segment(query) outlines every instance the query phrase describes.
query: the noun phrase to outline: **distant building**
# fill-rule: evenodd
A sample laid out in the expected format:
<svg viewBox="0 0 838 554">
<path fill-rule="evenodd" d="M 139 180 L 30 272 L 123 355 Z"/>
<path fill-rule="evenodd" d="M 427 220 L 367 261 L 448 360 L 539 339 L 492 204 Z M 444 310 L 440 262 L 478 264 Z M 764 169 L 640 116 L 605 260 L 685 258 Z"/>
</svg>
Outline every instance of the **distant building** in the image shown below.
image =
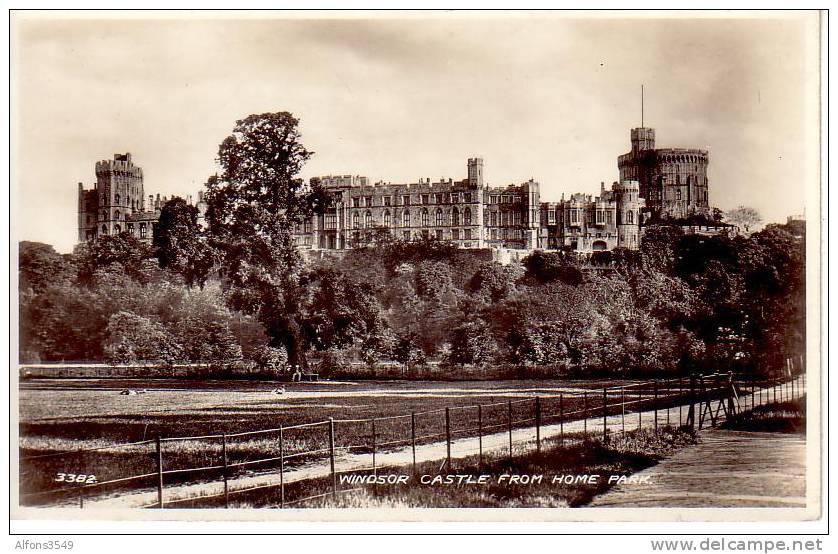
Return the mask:
<svg viewBox="0 0 838 554">
<path fill-rule="evenodd" d="M 618 168 L 621 181 L 634 180 L 639 183 L 640 195 L 646 202 L 646 210 L 652 218 L 683 218 L 693 215 L 709 215 L 709 184 L 707 174 L 709 155 L 706 150 L 687 148 L 677 148 L 655 149 L 655 129 L 640 127 L 631 130 L 631 151 L 618 157 Z"/>
<path fill-rule="evenodd" d="M 587 253 L 621 248 L 638 249 L 644 221 L 672 220 L 672 224 L 688 225 L 690 232 L 709 234 L 724 232 L 724 224 L 709 222 L 707 167 L 708 152 L 695 149 L 655 149 L 655 129 L 640 127 L 631 130 L 632 151 L 617 158 L 620 177 L 607 191 L 603 182 L 598 196 L 576 193 L 558 202 L 540 202 L 540 184 L 534 180 L 495 188 L 484 182 L 484 159 L 469 157 L 464 180 L 422 178 L 413 183 L 371 182 L 365 175 L 332 175 L 315 177 L 334 198 L 334 206 L 299 225 L 295 234 L 299 248 L 315 250 L 342 250 L 373 243 L 382 233 L 401 240 L 432 238 L 451 242 L 460 247 L 525 250 L 540 249 L 566 249 Z M 80 242 L 127 231 L 140 240 L 150 242 L 166 197 L 144 195 L 143 171 L 126 152 L 96 163 L 96 185 L 88 191 L 79 183 L 78 234 Z M 201 193 L 196 204 L 201 215 L 207 210 Z"/>
<path fill-rule="evenodd" d="M 102 160 L 95 164 L 96 183 L 92 189 L 86 191 L 82 183 L 78 183 L 78 242 L 88 241 L 104 235 L 113 235 L 127 232 L 143 242 L 151 242 L 153 235 L 153 229 L 159 219 L 161 207 L 168 201 L 166 197 L 148 195 L 146 202 L 142 168 L 134 164 L 130 153 L 114 154 L 113 160 Z M 201 214 L 206 209 L 200 192 L 197 205 Z M 186 200 L 191 203 L 191 197 Z"/>
<path fill-rule="evenodd" d="M 462 180 L 442 179 L 434 182 L 429 178 L 414 183 L 396 184 L 380 182 L 370 185 L 366 176 L 325 176 L 311 179 L 321 183 L 334 197 L 335 205 L 323 214 L 317 215 L 297 228 L 297 241 L 302 248 L 340 250 L 373 243 L 382 232 L 402 241 L 429 237 L 451 242 L 464 248 L 549 249 L 566 248 L 583 252 L 609 250 L 616 247 L 638 248 L 640 233 L 640 211 L 644 205 L 637 181 L 615 182 L 610 191 L 606 191 L 603 183 L 600 196 L 575 194 L 567 201 L 543 204 L 540 200 L 540 184 L 532 179 L 522 184 L 491 188 L 483 182 L 483 159 L 472 158 L 467 161 L 467 178 Z"/>
</svg>

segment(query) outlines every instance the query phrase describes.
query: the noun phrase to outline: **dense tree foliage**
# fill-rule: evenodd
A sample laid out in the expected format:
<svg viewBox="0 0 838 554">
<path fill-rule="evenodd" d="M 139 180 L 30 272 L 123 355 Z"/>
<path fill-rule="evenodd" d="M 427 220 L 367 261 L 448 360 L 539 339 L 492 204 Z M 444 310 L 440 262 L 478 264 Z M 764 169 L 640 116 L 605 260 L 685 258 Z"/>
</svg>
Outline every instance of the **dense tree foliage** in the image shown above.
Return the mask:
<svg viewBox="0 0 838 554">
<path fill-rule="evenodd" d="M 218 250 L 227 300 L 231 308 L 255 315 L 264 326 L 272 347 L 285 347 L 292 363 L 306 365 L 305 352 L 307 348 L 300 319 L 303 310 L 298 300 L 303 296 L 300 281 L 304 263 L 295 245 L 294 228 L 327 205 L 329 199 L 317 185 L 307 186 L 296 176 L 311 154 L 301 143 L 297 120 L 288 112 L 253 115 L 237 122 L 233 131 L 219 146 L 218 161 L 223 171 L 208 180 L 206 200 L 208 204 L 206 216 L 211 245 Z"/>
<path fill-rule="evenodd" d="M 168 268 L 182 276 L 188 287 L 196 286 L 203 287 L 215 260 L 214 250 L 209 246 L 207 238 L 198 224 L 198 208 L 177 197 L 166 202 L 162 208 L 158 222 L 154 227 L 153 242 L 154 252 L 161 268 Z"/>
<path fill-rule="evenodd" d="M 532 252 L 520 262 L 503 265 L 492 260 L 490 252 L 465 250 L 435 239 L 401 241 L 383 229 L 342 255 L 305 261 L 295 243 L 294 229 L 331 202 L 317 180 L 306 186 L 297 174 L 312 154 L 301 144 L 297 119 L 285 112 L 253 115 L 239 121 L 217 152 L 221 171 L 207 180 L 206 227 L 199 226 L 196 209 L 177 198 L 164 205 L 151 247 L 126 234 L 106 236 L 78 247 L 72 255 L 60 256 L 49 245 L 27 242 L 19 244 L 20 351 L 22 361 L 112 361 L 124 363 L 205 364 L 221 368 L 248 364 L 279 376 L 291 365 L 307 366 L 309 354 L 323 372 L 349 371 L 353 364 L 397 363 L 406 368 L 439 364 L 449 371 L 510 368 L 519 374 L 559 375 L 577 373 L 626 374 L 640 372 L 741 370 L 759 372 L 781 368 L 784 358 L 805 352 L 805 227 L 774 224 L 746 236 L 686 234 L 679 226 L 659 222 L 645 227 L 639 251 L 617 249 L 584 259 L 573 252 Z M 742 224 L 754 226 L 753 216 Z"/>
</svg>

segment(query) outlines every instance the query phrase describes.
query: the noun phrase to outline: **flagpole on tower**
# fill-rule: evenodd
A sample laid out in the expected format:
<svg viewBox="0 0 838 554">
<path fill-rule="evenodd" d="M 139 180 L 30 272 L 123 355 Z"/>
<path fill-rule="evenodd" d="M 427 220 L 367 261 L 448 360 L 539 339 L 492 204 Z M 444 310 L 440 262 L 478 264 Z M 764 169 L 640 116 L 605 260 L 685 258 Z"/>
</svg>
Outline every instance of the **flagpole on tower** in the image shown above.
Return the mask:
<svg viewBox="0 0 838 554">
<path fill-rule="evenodd" d="M 641 127 L 644 127 L 645 105 L 644 107 L 644 86 L 642 83 L 641 88 Z"/>
</svg>

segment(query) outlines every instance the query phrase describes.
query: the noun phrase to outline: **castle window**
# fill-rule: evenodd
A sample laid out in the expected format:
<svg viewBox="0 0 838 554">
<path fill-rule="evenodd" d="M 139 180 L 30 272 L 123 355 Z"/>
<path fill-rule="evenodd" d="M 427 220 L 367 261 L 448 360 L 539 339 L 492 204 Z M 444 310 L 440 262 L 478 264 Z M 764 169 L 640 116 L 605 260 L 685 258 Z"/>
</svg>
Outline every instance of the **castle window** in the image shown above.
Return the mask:
<svg viewBox="0 0 838 554">
<path fill-rule="evenodd" d="M 383 205 L 386 206 L 390 206 L 391 204 L 391 197 L 389 196 L 384 196 L 383 199 Z"/>
<path fill-rule="evenodd" d="M 352 207 L 355 208 L 361 207 L 360 206 L 360 199 L 357 197 L 353 197 L 352 200 Z"/>
<path fill-rule="evenodd" d="M 311 233 L 312 231 L 312 220 L 308 219 L 304 221 L 303 226 L 303 232 L 306 233 Z"/>
<path fill-rule="evenodd" d="M 452 229 L 452 240 L 459 240 L 460 236 L 459 235 L 459 229 Z"/>
<path fill-rule="evenodd" d="M 469 240 L 472 238 L 471 235 L 471 230 L 472 229 L 468 228 L 464 230 L 464 238 L 465 240 Z"/>
<path fill-rule="evenodd" d="M 86 221 L 88 225 L 90 224 L 92 219 L 90 215 L 88 214 L 86 217 Z"/>
<path fill-rule="evenodd" d="M 495 204 L 499 203 L 498 202 L 498 196 L 496 195 L 491 195 L 490 198 L 490 203 Z"/>
<path fill-rule="evenodd" d="M 520 225 L 521 223 L 521 213 L 519 212 L 514 212 L 513 215 L 513 224 L 516 225 Z"/>
<path fill-rule="evenodd" d="M 367 211 L 365 215 L 365 217 L 364 226 L 368 228 L 373 226 L 373 220 L 371 211 Z"/>
<path fill-rule="evenodd" d="M 147 234 L 147 228 L 145 223 L 141 223 L 139 224 L 140 238 L 142 239 L 146 238 Z"/>
<path fill-rule="evenodd" d="M 490 222 L 491 226 L 497 226 L 498 220 L 497 216 L 497 212 L 493 211 L 490 214 Z"/>
<path fill-rule="evenodd" d="M 497 229 L 492 229 L 491 232 L 491 239 L 493 240 L 497 240 L 498 238 L 498 234 Z"/>
<path fill-rule="evenodd" d="M 119 205 L 120 200 L 120 196 L 121 195 L 117 194 L 115 196 L 115 204 L 118 205 Z"/>
<path fill-rule="evenodd" d="M 439 193 L 435 194 L 435 202 L 438 204 L 442 204 L 443 202 L 443 195 L 442 193 Z"/>
<path fill-rule="evenodd" d="M 402 215 L 402 226 L 405 227 L 410 227 L 411 223 L 411 216 L 409 210 L 405 210 Z"/>
<path fill-rule="evenodd" d="M 425 205 L 429 204 L 429 195 L 427 194 L 422 194 L 421 197 L 421 201 L 423 205 Z"/>
<path fill-rule="evenodd" d="M 464 225 L 471 225 L 472 223 L 472 214 L 470 208 L 466 207 L 463 213 L 463 221 Z"/>
<path fill-rule="evenodd" d="M 391 215 L 389 210 L 384 211 L 384 217 L 383 219 L 385 228 L 386 227 L 390 227 L 391 225 Z"/>
<path fill-rule="evenodd" d="M 402 198 L 404 207 L 405 206 L 409 206 L 410 204 L 410 196 L 408 195 L 404 195 Z"/>
<path fill-rule="evenodd" d="M 127 230 L 129 234 L 134 235 L 134 226 L 132 223 L 128 223 L 127 226 Z"/>
<path fill-rule="evenodd" d="M 120 218 L 120 214 L 119 210 L 116 210 L 114 216 L 115 214 L 115 220 L 119 220 Z"/>
<path fill-rule="evenodd" d="M 571 225 L 572 224 L 578 224 L 580 221 L 580 217 L 579 210 L 577 209 L 570 209 L 569 212 L 570 212 L 569 217 Z"/>
<path fill-rule="evenodd" d="M 352 227 L 355 228 L 359 228 L 360 226 L 360 220 L 358 212 L 354 212 L 352 218 Z M 354 199 L 352 200 L 356 200 L 358 199 Z"/>
<path fill-rule="evenodd" d="M 372 207 L 373 205 L 373 198 L 371 197 L 365 197 L 365 207 Z"/>
<path fill-rule="evenodd" d="M 605 222 L 605 211 L 603 210 L 596 210 L 596 224 L 601 225 Z"/>
<path fill-rule="evenodd" d="M 403 240 L 408 241 L 410 240 L 410 231 L 404 231 L 403 234 Z"/>
<path fill-rule="evenodd" d="M 442 209 L 438 208 L 435 215 L 435 220 L 436 226 L 443 226 L 444 224 L 444 218 Z"/>
<path fill-rule="evenodd" d="M 455 206 L 452 211 L 452 225 L 456 226 L 460 224 L 459 209 Z"/>
<path fill-rule="evenodd" d="M 677 174 L 676 177 L 676 184 L 681 184 L 680 174 Z"/>
<path fill-rule="evenodd" d="M 325 215 L 325 229 L 335 229 L 337 222 L 337 217 L 335 213 L 329 213 Z"/>
<path fill-rule="evenodd" d="M 460 200 L 459 193 L 451 193 L 450 197 L 451 201 L 451 203 L 459 203 Z"/>
<path fill-rule="evenodd" d="M 443 241 L 443 232 L 441 229 L 437 229 L 435 233 L 436 235 L 436 239 L 441 241 L 442 239 Z"/>
<path fill-rule="evenodd" d="M 675 191 L 675 199 L 679 202 L 682 198 L 681 190 L 679 189 Z"/>
<path fill-rule="evenodd" d="M 471 203 L 472 201 L 472 197 L 471 193 L 464 193 L 464 202 L 467 203 Z"/>
<path fill-rule="evenodd" d="M 626 213 L 626 223 L 629 224 L 634 224 L 634 213 L 633 211 L 629 211 L 627 212 Z"/>
<path fill-rule="evenodd" d="M 107 235 L 107 229 L 106 225 L 102 225 L 102 233 L 103 235 Z"/>
<path fill-rule="evenodd" d="M 427 210 L 428 209 L 423 208 L 421 214 L 421 224 L 424 228 L 425 227 L 429 225 L 429 214 Z"/>
<path fill-rule="evenodd" d="M 117 225 L 114 226 L 114 233 L 117 234 L 121 233 L 121 226 L 117 224 Z"/>
</svg>

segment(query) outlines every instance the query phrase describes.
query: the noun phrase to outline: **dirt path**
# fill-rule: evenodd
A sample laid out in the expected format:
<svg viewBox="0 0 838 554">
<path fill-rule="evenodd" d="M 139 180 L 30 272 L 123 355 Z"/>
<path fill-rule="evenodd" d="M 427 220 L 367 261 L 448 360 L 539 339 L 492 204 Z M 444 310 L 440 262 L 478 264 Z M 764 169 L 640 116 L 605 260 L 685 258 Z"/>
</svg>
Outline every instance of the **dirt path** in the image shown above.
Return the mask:
<svg viewBox="0 0 838 554">
<path fill-rule="evenodd" d="M 149 489 L 115 496 L 89 499 L 85 501 L 84 509 L 136 508 L 155 506 L 157 501 L 157 490 Z M 223 482 L 215 481 L 168 486 L 164 487 L 164 503 L 223 494 Z M 555 422 L 555 418 L 546 418 L 541 427 L 541 439 L 555 439 L 563 432 L 567 434 L 581 433 L 585 430 L 593 434 L 602 433 L 604 420 L 600 417 L 564 423 L 563 427 Z M 655 419 L 653 410 L 639 413 L 619 414 L 607 417 L 606 425 L 610 433 L 654 427 Z M 238 477 L 229 481 L 229 489 L 232 494 L 238 490 L 275 486 L 280 484 L 280 475 L 277 471 Z M 329 476 L 330 470 L 328 460 L 323 460 L 318 463 L 286 470 L 284 478 L 286 484 L 308 479 Z M 352 454 L 344 453 L 336 457 L 336 472 L 360 471 L 372 467 L 372 454 Z M 376 467 L 393 466 L 409 466 L 413 460 L 413 453 L 410 446 L 376 454 Z M 446 442 L 441 442 L 416 446 L 416 463 L 445 460 L 447 455 Z M 506 430 L 482 436 L 483 452 L 497 452 L 509 449 L 509 433 Z M 452 439 L 451 446 L 452 460 L 478 453 L 478 437 Z M 677 424 L 686 418 L 688 406 L 684 405 L 658 411 L 658 425 Z M 512 430 L 512 439 L 515 450 L 534 447 L 536 432 L 534 428 Z M 752 402 L 756 405 L 768 403 L 772 398 L 769 389 L 763 389 L 755 392 Z M 740 397 L 740 406 L 751 406 L 751 396 Z"/>
<path fill-rule="evenodd" d="M 700 443 L 683 449 L 657 465 L 635 474 L 637 478 L 648 479 L 648 484 L 620 484 L 590 502 L 589 507 L 676 507 L 680 508 L 725 507 L 805 507 L 806 450 L 805 437 L 793 434 L 735 431 L 714 429 L 702 434 Z"/>
</svg>

